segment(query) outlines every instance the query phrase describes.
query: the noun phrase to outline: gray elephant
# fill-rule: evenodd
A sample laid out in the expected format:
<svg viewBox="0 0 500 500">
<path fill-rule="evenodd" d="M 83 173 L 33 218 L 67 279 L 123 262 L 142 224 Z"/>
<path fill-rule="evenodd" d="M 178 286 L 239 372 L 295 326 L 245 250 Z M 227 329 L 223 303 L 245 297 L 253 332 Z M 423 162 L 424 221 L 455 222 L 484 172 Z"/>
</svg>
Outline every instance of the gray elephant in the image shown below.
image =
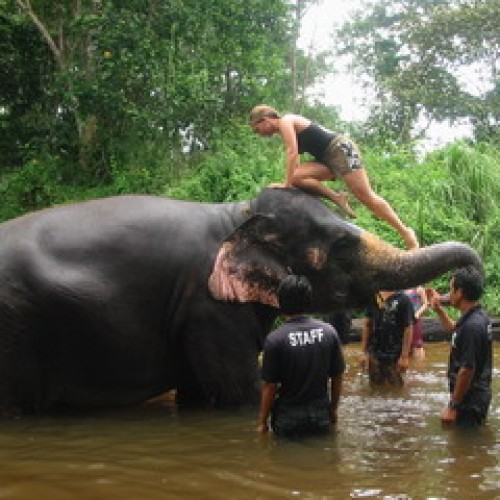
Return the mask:
<svg viewBox="0 0 500 500">
<path fill-rule="evenodd" d="M 31 214 L 0 224 L 0 409 L 6 414 L 13 412 L 41 412 L 62 408 L 89 409 L 137 404 L 175 387 L 179 404 L 222 406 L 254 401 L 258 393 L 258 354 L 277 315 L 275 290 L 281 278 L 288 273 L 306 274 L 314 285 L 314 312 L 325 313 L 335 310 L 364 307 L 376 289 L 406 288 L 430 280 L 451 269 L 470 264 L 482 268 L 477 254 L 466 244 L 450 242 L 404 252 L 336 216 L 322 201 L 294 189 L 266 189 L 253 201 L 228 204 L 207 204 L 144 196 L 123 196 L 61 206 Z"/>
</svg>

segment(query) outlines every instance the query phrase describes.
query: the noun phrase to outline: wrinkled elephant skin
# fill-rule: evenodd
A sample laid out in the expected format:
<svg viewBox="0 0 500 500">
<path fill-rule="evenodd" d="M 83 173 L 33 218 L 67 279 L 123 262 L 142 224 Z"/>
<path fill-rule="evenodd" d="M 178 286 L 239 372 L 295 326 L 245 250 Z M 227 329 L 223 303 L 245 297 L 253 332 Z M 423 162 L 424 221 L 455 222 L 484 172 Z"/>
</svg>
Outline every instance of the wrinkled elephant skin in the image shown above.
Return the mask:
<svg viewBox="0 0 500 500">
<path fill-rule="evenodd" d="M 319 313 L 339 309 L 363 307 L 376 289 L 404 288 L 431 280 L 449 269 L 468 264 L 481 265 L 476 253 L 465 244 L 449 242 L 414 251 L 400 251 L 337 216 L 319 200 L 297 190 L 265 189 L 254 201 L 229 204 L 207 204 L 144 196 L 124 196 L 62 206 L 29 214 L 0 225 L 0 408 L 5 415 L 14 412 L 41 412 L 60 407 L 79 408 L 114 407 L 139 403 L 175 387 L 181 404 L 209 404 L 220 406 L 254 401 L 258 393 L 257 356 L 277 314 L 275 290 L 280 279 L 290 272 L 308 275 L 315 287 L 314 311 Z"/>
</svg>

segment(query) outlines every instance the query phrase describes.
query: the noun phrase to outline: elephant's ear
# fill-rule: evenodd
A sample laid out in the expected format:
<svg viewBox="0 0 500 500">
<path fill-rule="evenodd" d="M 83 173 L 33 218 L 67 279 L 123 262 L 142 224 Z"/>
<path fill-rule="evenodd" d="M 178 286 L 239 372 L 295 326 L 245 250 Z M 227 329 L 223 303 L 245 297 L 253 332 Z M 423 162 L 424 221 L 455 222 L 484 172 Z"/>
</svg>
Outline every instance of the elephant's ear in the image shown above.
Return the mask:
<svg viewBox="0 0 500 500">
<path fill-rule="evenodd" d="M 209 289 L 214 298 L 227 301 L 248 302 L 257 302 L 276 307 L 278 303 L 276 291 L 280 281 L 287 273 L 283 261 L 283 256 L 279 242 L 276 220 L 273 216 L 256 214 L 240 226 L 225 240 L 218 253 L 209 281 Z"/>
</svg>

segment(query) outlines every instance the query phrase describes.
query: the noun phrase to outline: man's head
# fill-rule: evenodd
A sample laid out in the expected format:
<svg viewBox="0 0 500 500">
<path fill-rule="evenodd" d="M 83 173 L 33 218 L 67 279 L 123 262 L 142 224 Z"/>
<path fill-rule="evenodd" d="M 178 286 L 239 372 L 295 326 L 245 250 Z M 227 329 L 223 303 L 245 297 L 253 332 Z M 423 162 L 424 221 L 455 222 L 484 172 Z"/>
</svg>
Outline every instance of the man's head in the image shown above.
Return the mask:
<svg viewBox="0 0 500 500">
<path fill-rule="evenodd" d="M 484 280 L 482 275 L 473 266 L 468 266 L 457 270 L 452 276 L 450 283 L 450 303 L 454 306 L 459 306 L 462 301 L 475 302 L 479 300 L 482 295 L 484 287 Z"/>
<path fill-rule="evenodd" d="M 307 277 L 295 275 L 289 275 L 282 280 L 278 289 L 278 299 L 281 312 L 285 315 L 295 315 L 303 313 L 310 308 L 312 301 L 312 287 Z"/>
</svg>

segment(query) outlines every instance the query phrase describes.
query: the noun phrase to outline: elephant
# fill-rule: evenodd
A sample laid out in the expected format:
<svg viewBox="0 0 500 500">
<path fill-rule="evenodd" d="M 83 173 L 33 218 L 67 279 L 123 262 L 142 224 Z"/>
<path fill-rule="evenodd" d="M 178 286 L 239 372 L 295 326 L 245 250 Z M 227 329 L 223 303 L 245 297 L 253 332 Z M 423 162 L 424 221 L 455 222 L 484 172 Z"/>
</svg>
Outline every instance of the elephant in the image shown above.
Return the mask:
<svg viewBox="0 0 500 500">
<path fill-rule="evenodd" d="M 180 407 L 201 406 L 225 407 L 257 402 L 259 386 L 258 356 L 278 314 L 277 288 L 281 279 L 291 272 L 309 277 L 315 293 L 310 313 L 322 314 L 337 310 L 363 308 L 378 289 L 404 289 L 433 279 L 451 269 L 471 264 L 482 270 L 481 259 L 469 245 L 449 241 L 414 250 L 400 250 L 342 218 L 318 198 L 294 188 L 264 189 L 253 200 L 230 203 L 208 203 L 170 199 L 158 196 L 124 195 L 58 206 L 30 213 L 0 224 L 0 411 L 5 415 L 133 406 L 174 388 Z"/>
</svg>

